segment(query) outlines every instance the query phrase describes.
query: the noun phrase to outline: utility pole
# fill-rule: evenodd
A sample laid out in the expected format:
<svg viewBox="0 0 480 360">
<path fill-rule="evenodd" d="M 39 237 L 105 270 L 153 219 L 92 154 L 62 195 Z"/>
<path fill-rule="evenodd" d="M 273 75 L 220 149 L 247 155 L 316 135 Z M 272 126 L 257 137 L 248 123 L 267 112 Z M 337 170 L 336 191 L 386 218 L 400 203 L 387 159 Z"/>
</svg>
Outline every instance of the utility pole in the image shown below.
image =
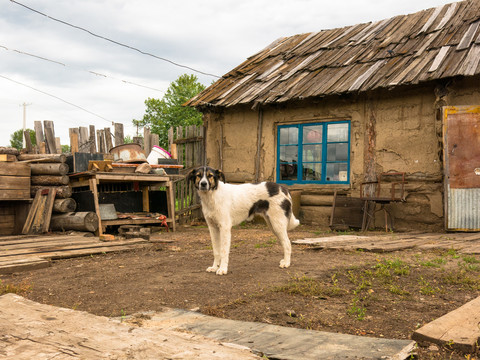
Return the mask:
<svg viewBox="0 0 480 360">
<path fill-rule="evenodd" d="M 24 102 L 21 106 L 23 106 L 23 130 L 22 135 L 23 143 L 22 141 L 23 146 L 21 147 L 25 148 L 26 146 L 25 138 L 24 134 L 26 129 L 26 107 L 32 104 L 30 103 L 28 104 Z"/>
</svg>

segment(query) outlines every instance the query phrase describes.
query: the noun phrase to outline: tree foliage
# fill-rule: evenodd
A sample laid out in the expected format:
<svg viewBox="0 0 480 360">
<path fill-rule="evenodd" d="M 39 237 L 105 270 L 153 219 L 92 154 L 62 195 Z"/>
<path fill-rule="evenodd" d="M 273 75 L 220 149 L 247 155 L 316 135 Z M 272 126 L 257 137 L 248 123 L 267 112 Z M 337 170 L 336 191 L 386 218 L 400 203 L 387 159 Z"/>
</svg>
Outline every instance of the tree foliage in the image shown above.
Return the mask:
<svg viewBox="0 0 480 360">
<path fill-rule="evenodd" d="M 206 88 L 204 85 L 198 82 L 198 78 L 194 75 L 183 74 L 178 79 L 171 83 L 164 96 L 161 100 L 152 98 L 148 98 L 145 102 L 146 108 L 145 113 L 142 120 L 132 120 L 135 126 L 149 127 L 151 132 L 159 135 L 160 146 L 168 148 L 168 129 L 172 127 L 194 125 L 202 125 L 202 114 L 192 107 L 183 106 L 183 104 Z"/>
<path fill-rule="evenodd" d="M 23 148 L 23 129 L 22 129 L 15 131 L 10 137 L 10 146 L 20 150 Z M 30 137 L 32 145 L 36 145 L 36 136 L 35 131 L 30 129 L 26 129 L 26 131 L 30 131 Z"/>
</svg>

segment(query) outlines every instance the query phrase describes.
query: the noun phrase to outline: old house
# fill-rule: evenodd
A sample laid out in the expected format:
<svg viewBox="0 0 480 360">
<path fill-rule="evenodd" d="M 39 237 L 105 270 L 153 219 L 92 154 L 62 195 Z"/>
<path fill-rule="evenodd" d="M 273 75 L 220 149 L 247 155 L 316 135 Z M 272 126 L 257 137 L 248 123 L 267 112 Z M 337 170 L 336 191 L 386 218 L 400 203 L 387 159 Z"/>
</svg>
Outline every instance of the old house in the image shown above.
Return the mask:
<svg viewBox="0 0 480 360">
<path fill-rule="evenodd" d="M 334 191 L 359 198 L 363 182 L 376 180 L 381 173 L 399 172 L 405 175 L 405 201 L 386 205 L 394 217 L 396 229 L 480 230 L 480 26 L 480 0 L 466 0 L 406 15 L 402 15 L 376 22 L 280 38 L 232 70 L 188 103 L 203 112 L 206 129 L 206 152 L 208 165 L 223 169 L 229 182 L 275 181 L 288 185 L 290 189 L 301 189 L 301 220 L 305 223 L 328 225 Z M 377 221 L 381 224 L 383 217 L 377 211 Z"/>
</svg>

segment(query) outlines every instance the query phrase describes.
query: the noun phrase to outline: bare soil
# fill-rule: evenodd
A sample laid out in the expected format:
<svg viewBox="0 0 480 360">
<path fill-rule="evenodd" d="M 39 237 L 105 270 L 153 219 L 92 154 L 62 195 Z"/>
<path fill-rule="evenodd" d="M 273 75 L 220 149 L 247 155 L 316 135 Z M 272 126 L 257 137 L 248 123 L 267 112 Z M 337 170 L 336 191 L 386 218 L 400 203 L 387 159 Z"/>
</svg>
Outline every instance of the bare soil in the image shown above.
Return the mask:
<svg viewBox="0 0 480 360">
<path fill-rule="evenodd" d="M 208 229 L 204 226 L 181 227 L 176 233 L 161 233 L 153 237 L 154 242 L 139 250 L 55 261 L 49 268 L 0 277 L 0 295 L 7 288 L 28 298 L 42 303 L 86 311 L 94 314 L 108 316 L 122 316 L 144 311 L 159 311 L 165 307 L 192 309 L 210 315 L 239 320 L 263 322 L 271 324 L 373 337 L 409 339 L 415 329 L 453 310 L 480 295 L 480 257 L 460 255 L 453 251 L 439 251 L 421 252 L 415 249 L 389 253 L 377 253 L 331 250 L 313 250 L 307 246 L 293 245 L 292 266 L 286 270 L 278 267 L 282 251 L 273 234 L 263 225 L 238 226 L 233 230 L 229 272 L 225 277 L 204 271 L 213 261 Z M 417 359 L 476 359 L 479 354 L 462 354 L 445 347 L 421 344 L 417 351 Z M 329 232 L 302 225 L 290 233 L 291 240 L 325 235 Z"/>
</svg>

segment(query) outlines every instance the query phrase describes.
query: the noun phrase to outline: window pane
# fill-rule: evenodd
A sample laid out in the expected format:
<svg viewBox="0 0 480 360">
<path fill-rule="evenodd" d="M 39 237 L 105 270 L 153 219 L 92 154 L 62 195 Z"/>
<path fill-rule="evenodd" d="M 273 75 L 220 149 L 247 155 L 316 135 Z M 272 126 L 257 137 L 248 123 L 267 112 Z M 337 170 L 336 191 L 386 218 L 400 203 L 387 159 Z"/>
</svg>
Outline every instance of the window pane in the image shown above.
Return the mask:
<svg viewBox="0 0 480 360">
<path fill-rule="evenodd" d="M 347 181 L 348 169 L 348 163 L 328 163 L 326 167 L 326 180 L 329 181 Z"/>
<path fill-rule="evenodd" d="M 283 162 L 298 162 L 298 146 L 280 146 L 280 161 Z"/>
<path fill-rule="evenodd" d="M 323 126 L 322 125 L 319 125 L 315 126 L 304 126 L 303 129 L 303 142 L 304 144 L 313 143 L 321 143 L 322 141 Z"/>
<path fill-rule="evenodd" d="M 327 147 L 327 161 L 348 161 L 348 143 L 336 143 L 332 144 L 328 144 Z"/>
<path fill-rule="evenodd" d="M 280 180 L 297 180 L 297 164 L 280 164 Z"/>
<path fill-rule="evenodd" d="M 322 145 L 304 145 L 303 148 L 303 162 L 308 162 L 321 161 L 322 159 Z"/>
<path fill-rule="evenodd" d="M 289 127 L 287 128 L 280 128 L 280 145 L 294 144 L 298 144 L 298 128 L 294 127 Z"/>
<path fill-rule="evenodd" d="M 303 164 L 303 180 L 316 181 L 322 180 L 321 179 L 321 164 L 317 163 L 313 163 L 308 164 Z"/>
<path fill-rule="evenodd" d="M 344 141 L 348 141 L 348 124 L 346 123 L 340 123 L 338 124 L 329 124 L 327 130 L 327 141 L 330 142 Z"/>
</svg>

